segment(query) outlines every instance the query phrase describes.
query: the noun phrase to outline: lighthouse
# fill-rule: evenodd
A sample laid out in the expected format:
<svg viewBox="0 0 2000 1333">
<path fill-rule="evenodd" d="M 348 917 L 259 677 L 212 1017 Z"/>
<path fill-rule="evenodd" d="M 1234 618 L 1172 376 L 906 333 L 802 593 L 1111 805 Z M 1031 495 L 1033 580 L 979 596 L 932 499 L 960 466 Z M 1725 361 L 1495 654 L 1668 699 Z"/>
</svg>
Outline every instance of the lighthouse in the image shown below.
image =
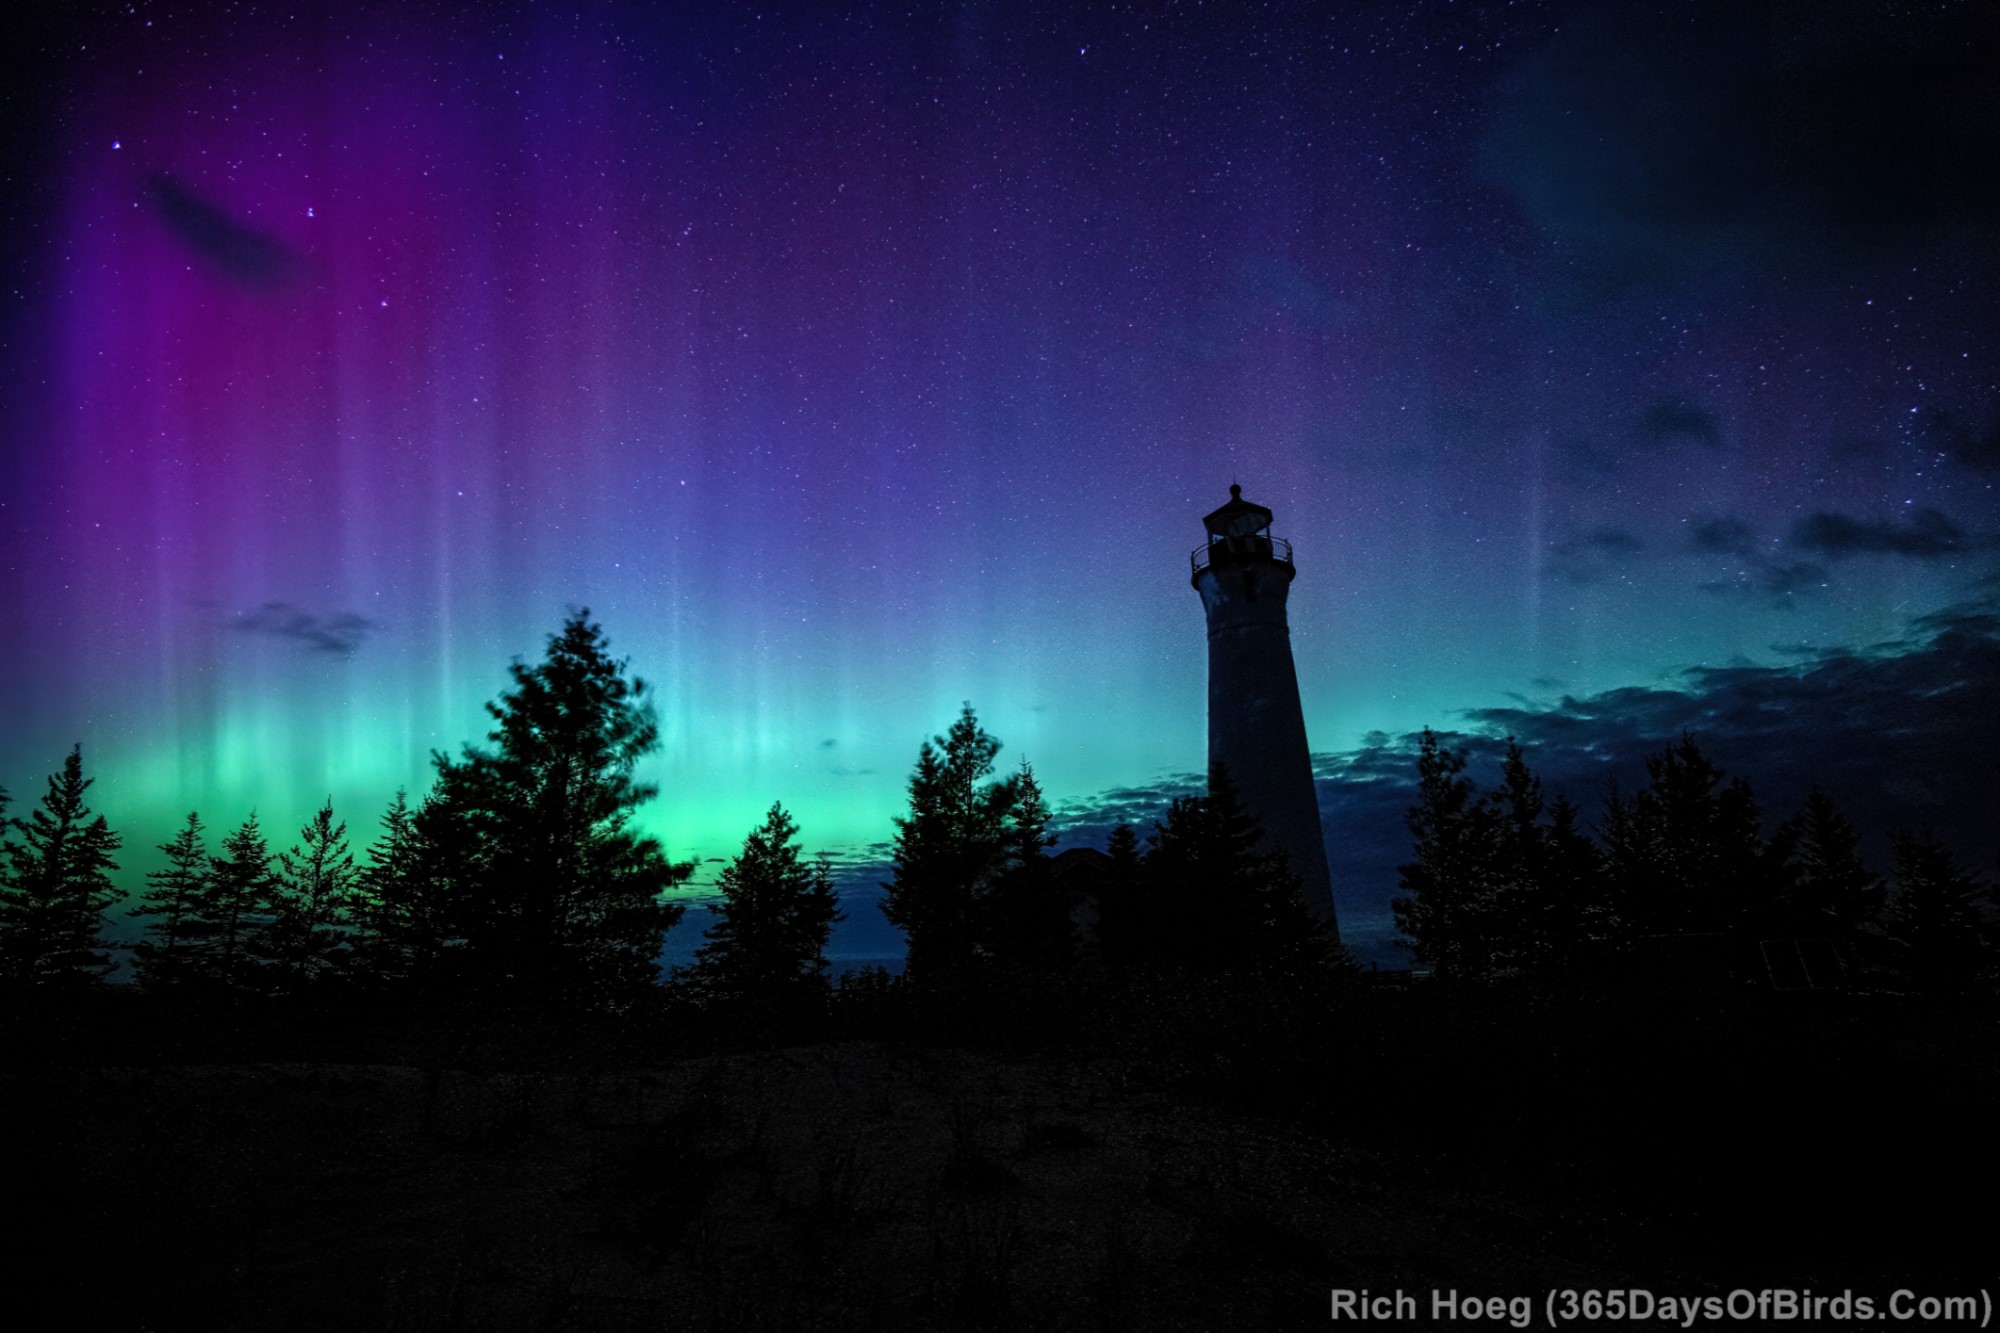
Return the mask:
<svg viewBox="0 0 2000 1333">
<path fill-rule="evenodd" d="M 1285 852 L 1307 903 L 1332 923 L 1335 909 L 1285 609 L 1290 586 L 1296 573 L 1289 541 L 1271 536 L 1272 511 L 1242 498 L 1240 485 L 1231 485 L 1229 501 L 1203 518 L 1208 540 L 1193 551 L 1191 581 L 1204 607 L 1208 646 L 1208 730 L 1210 771 L 1224 767 L 1244 806 L 1262 825 L 1267 846 Z"/>
</svg>

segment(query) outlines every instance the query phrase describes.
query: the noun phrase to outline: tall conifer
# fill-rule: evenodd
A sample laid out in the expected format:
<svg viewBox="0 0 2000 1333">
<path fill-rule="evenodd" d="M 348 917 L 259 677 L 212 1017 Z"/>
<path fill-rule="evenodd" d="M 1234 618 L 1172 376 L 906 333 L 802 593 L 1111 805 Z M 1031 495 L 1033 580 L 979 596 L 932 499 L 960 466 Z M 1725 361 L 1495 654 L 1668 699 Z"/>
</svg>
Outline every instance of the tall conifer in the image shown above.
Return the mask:
<svg viewBox="0 0 2000 1333">
<path fill-rule="evenodd" d="M 0 966 L 13 985 L 32 992 L 73 989 L 102 981 L 113 968 L 109 942 L 99 936 L 105 912 L 118 897 L 109 875 L 117 867 L 111 856 L 122 844 L 102 815 L 92 815 L 83 798 L 94 780 L 83 777 L 79 745 L 69 753 L 59 774 L 51 775 L 43 799 L 26 818 L 12 821 L 21 838 L 6 847 L 11 872 L 0 884 Z"/>
</svg>

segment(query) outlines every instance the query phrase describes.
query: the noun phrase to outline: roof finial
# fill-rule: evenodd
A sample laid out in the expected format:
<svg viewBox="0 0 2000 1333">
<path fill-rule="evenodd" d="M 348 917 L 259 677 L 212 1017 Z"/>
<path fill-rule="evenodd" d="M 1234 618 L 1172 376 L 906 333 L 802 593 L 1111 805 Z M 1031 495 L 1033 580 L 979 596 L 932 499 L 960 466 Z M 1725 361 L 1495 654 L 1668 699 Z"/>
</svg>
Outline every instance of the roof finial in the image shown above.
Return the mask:
<svg viewBox="0 0 2000 1333">
<path fill-rule="evenodd" d="M 1230 487 L 1231 500 L 1234 501 L 1240 500 L 1242 486 L 1233 482 Z"/>
</svg>

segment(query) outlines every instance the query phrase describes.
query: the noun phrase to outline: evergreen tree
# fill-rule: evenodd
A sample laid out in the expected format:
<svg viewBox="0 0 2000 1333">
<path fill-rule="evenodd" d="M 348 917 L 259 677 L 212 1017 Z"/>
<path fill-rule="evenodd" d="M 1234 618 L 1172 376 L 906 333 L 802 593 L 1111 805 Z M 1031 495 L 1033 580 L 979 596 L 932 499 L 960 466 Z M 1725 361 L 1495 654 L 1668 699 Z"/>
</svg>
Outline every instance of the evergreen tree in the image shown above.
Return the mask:
<svg viewBox="0 0 2000 1333">
<path fill-rule="evenodd" d="M 1140 844 L 1134 828 L 1121 822 L 1110 834 L 1106 849 L 1108 863 L 1098 885 L 1096 931 L 1098 956 L 1108 965 L 1131 966 L 1150 956 L 1146 931 L 1149 919 L 1144 894 Z"/>
<path fill-rule="evenodd" d="M 1797 934 L 1823 931 L 1838 936 L 1850 936 L 1882 911 L 1886 894 L 1881 878 L 1869 870 L 1860 856 L 1860 834 L 1818 785 L 1813 786 L 1801 811 L 1782 827 L 1780 835 L 1795 870 L 1790 883 L 1789 910 Z"/>
<path fill-rule="evenodd" d="M 406 791 L 399 789 L 381 820 L 382 833 L 369 849 L 369 864 L 357 873 L 353 915 L 357 929 L 356 949 L 359 973 L 367 981 L 410 990 L 419 1001 L 429 996 L 454 925 L 447 901 L 452 877 L 437 873 L 435 852 L 419 830 L 420 812 L 411 811 Z"/>
<path fill-rule="evenodd" d="M 269 938 L 276 916 L 277 881 L 272 869 L 272 856 L 254 811 L 224 841 L 221 855 L 211 858 L 207 887 L 196 917 L 182 924 L 188 938 L 199 941 L 196 954 L 200 976 L 224 990 L 241 994 L 259 992 L 266 986 L 260 949 Z"/>
<path fill-rule="evenodd" d="M 1601 849 L 1605 896 L 1609 909 L 1613 937 L 1621 941 L 1641 932 L 1633 925 L 1640 914 L 1635 909 L 1635 898 L 1641 895 L 1635 887 L 1652 874 L 1652 847 L 1635 816 L 1633 805 L 1614 779 L 1607 783 L 1598 831 Z"/>
<path fill-rule="evenodd" d="M 347 845 L 345 822 L 335 823 L 330 796 L 301 832 L 301 843 L 278 855 L 273 925 L 266 949 L 286 987 L 312 987 L 329 977 L 345 944 L 358 873 Z"/>
<path fill-rule="evenodd" d="M 1624 911 L 1633 929 L 1642 934 L 1733 931 L 1765 921 L 1778 894 L 1777 862 L 1767 857 L 1761 837 L 1759 809 L 1747 781 L 1729 778 L 1707 758 L 1689 733 L 1676 743 L 1647 760 L 1649 786 L 1636 795 L 1625 812 L 1615 864 L 1625 881 L 1619 886 Z"/>
<path fill-rule="evenodd" d="M 1219 767 L 1212 773 L 1207 795 L 1177 798 L 1148 840 L 1142 863 L 1149 940 L 1157 966 L 1235 972 L 1287 965 L 1331 954 L 1325 923 L 1303 903 L 1298 883 L 1282 854 L 1263 851 L 1261 828 L 1243 808 L 1229 773 Z"/>
<path fill-rule="evenodd" d="M 1058 841 L 1049 831 L 1050 811 L 1030 765 L 1024 762 L 1011 783 L 1011 801 L 1001 826 L 1002 864 L 989 892 L 985 943 L 993 957 L 1010 967 L 1041 973 L 1064 971 L 1074 960 L 1073 904 L 1058 885 L 1047 850 Z"/>
<path fill-rule="evenodd" d="M 51 775 L 41 804 L 27 818 L 12 821 L 21 839 L 6 846 L 11 872 L 0 884 L 0 967 L 13 986 L 30 991 L 70 990 L 98 983 L 112 970 L 110 943 L 99 936 L 105 911 L 118 898 L 109 873 L 117 867 L 111 856 L 122 844 L 102 815 L 93 816 L 83 797 L 95 780 L 82 777 L 80 746 L 73 748 L 59 774 Z"/>
<path fill-rule="evenodd" d="M 1578 826 L 1578 812 L 1564 797 L 1545 802 L 1542 785 L 1528 765 L 1521 747 L 1509 736 L 1499 786 L 1487 797 L 1492 819 L 1489 896 L 1474 920 L 1479 928 L 1474 948 L 1483 960 L 1477 968 L 1488 973 L 1555 977 L 1573 973 L 1593 942 L 1608 932 L 1607 905 L 1603 899 L 1600 855 Z"/>
<path fill-rule="evenodd" d="M 827 859 L 806 863 L 796 842 L 797 826 L 780 804 L 773 804 L 763 824 L 749 833 L 741 852 L 717 879 L 721 899 L 689 975 L 697 984 L 721 994 L 756 1000 L 780 1002 L 824 994 L 828 988 L 826 949 L 833 924 L 841 919 Z"/>
<path fill-rule="evenodd" d="M 889 921 L 903 931 L 907 942 L 906 975 L 915 984 L 947 983 L 968 973 L 979 951 L 984 901 L 993 880 L 1005 865 L 1007 815 L 1017 796 L 1012 782 L 989 780 L 1000 745 L 980 727 L 970 703 L 945 735 L 923 743 L 910 784 L 910 814 L 898 818 L 894 849 L 895 876 L 886 886 L 882 909 Z"/>
<path fill-rule="evenodd" d="M 1493 844 L 1489 865 L 1489 893 L 1479 945 L 1486 958 L 1485 971 L 1522 973 L 1541 970 L 1546 960 L 1547 937 L 1556 924 L 1551 918 L 1553 903 L 1547 887 L 1550 857 L 1548 833 L 1541 820 L 1547 808 L 1540 780 L 1531 770 L 1517 741 L 1508 737 L 1500 786 L 1490 794 Z"/>
<path fill-rule="evenodd" d="M 1544 831 L 1541 879 L 1544 905 L 1539 918 L 1537 944 L 1545 971 L 1556 976 L 1572 974 L 1590 953 L 1616 934 L 1616 916 L 1606 895 L 1602 853 L 1580 829 L 1580 812 L 1565 798 L 1559 795 L 1549 807 L 1549 823 Z"/>
<path fill-rule="evenodd" d="M 437 803 L 428 822 L 458 825 L 426 838 L 448 854 L 467 952 L 482 984 L 514 999 L 587 1008 L 622 1008 L 644 997 L 656 981 L 662 936 L 684 913 L 662 895 L 692 874 L 692 864 L 669 862 L 658 841 L 630 828 L 632 813 L 658 791 L 633 779 L 636 763 L 659 746 L 658 724 L 644 680 L 626 677 L 626 663 L 609 657 L 603 631 L 581 609 L 550 639 L 544 660 L 531 668 L 517 661 L 509 668 L 514 686 L 487 709 L 496 722 L 488 750 L 468 746 L 460 760 L 438 755 Z"/>
<path fill-rule="evenodd" d="M 202 909 L 209 893 L 210 860 L 203 839 L 203 827 L 197 812 L 190 812 L 176 837 L 158 847 L 167 857 L 167 866 L 146 876 L 151 888 L 131 911 L 131 916 L 155 918 L 147 924 L 146 937 L 134 944 L 134 968 L 138 984 L 152 991 L 177 985 L 198 968 L 199 938 L 188 929 L 202 919 Z"/>
<path fill-rule="evenodd" d="M 1892 938 L 1905 947 L 1905 972 L 1919 989 L 1939 993 L 1960 992 L 1988 979 L 1992 961 L 1992 932 L 1979 908 L 1984 889 L 1972 873 L 1960 865 L 1954 853 L 1927 834 L 1919 836 L 1904 832 L 1894 836 L 1895 892 L 1887 907 L 1884 920 Z"/>
<path fill-rule="evenodd" d="M 1403 893 L 1392 902 L 1395 921 L 1416 962 L 1429 965 L 1441 977 L 1479 976 L 1491 970 L 1493 958 L 1491 939 L 1494 865 L 1498 818 L 1490 803 L 1479 796 L 1472 780 L 1464 776 L 1466 752 L 1446 750 L 1432 729 L 1421 732 L 1418 760 L 1418 804 L 1409 811 L 1405 821 L 1415 840 L 1415 860 L 1398 868 Z"/>
</svg>

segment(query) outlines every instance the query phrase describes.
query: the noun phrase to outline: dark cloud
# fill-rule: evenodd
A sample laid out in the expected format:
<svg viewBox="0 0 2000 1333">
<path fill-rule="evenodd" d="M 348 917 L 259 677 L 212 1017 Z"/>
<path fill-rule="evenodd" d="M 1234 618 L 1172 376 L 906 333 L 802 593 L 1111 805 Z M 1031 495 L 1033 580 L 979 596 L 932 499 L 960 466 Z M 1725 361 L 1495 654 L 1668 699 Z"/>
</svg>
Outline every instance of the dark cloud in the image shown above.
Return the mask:
<svg viewBox="0 0 2000 1333">
<path fill-rule="evenodd" d="M 1863 555 L 1891 555 L 1920 560 L 1940 560 L 1972 552 L 1992 544 L 1976 539 L 1939 510 L 1923 507 L 1900 519 L 1867 519 L 1831 512 L 1814 513 L 1795 522 L 1784 549 L 1814 558 L 1783 558 L 1758 540 L 1753 530 L 1739 519 L 1725 516 L 1695 520 L 1689 528 L 1689 548 L 1697 554 L 1727 556 L 1739 563 L 1733 576 L 1701 583 L 1699 589 L 1714 595 L 1761 598 L 1780 608 L 1790 608 L 1798 596 L 1821 592 L 1832 578 L 1828 563 Z"/>
<path fill-rule="evenodd" d="M 1829 573 L 1825 566 L 1807 561 L 1773 561 L 1761 568 L 1762 587 L 1773 599 L 1787 606 L 1796 595 L 1825 590 Z"/>
<path fill-rule="evenodd" d="M 1668 275 L 1744 260 L 1783 270 L 1804 263 L 1842 265 L 1901 249 L 1922 236 L 1991 226 L 2000 210 L 2000 119 L 1992 111 L 1990 53 L 1995 22 L 1989 5 L 1923 14 L 1852 0 L 1834 0 L 1808 17 L 1781 14 L 1769 0 L 1699 0 L 1685 5 L 1575 5 L 1547 43 L 1508 72 L 1479 147 L 1486 171 L 1544 231 L 1602 275 Z"/>
<path fill-rule="evenodd" d="M 1771 814 L 1786 814 L 1814 781 L 1824 785 L 1877 835 L 1896 827 L 1931 827 L 1992 860 L 1989 812 L 2000 793 L 2000 713 L 1986 702 L 2000 681 L 2000 616 L 1983 607 L 1959 607 L 1914 622 L 1914 638 L 1866 649 L 1811 649 L 1803 661 L 1783 666 L 1735 665 L 1689 669 L 1676 688 L 1631 688 L 1542 708 L 1473 709 L 1466 719 L 1487 736 L 1512 734 L 1534 750 L 1536 766 L 1553 783 L 1587 799 L 1606 775 L 1636 782 L 1643 776 L 1638 761 L 1683 729 L 1691 730 L 1719 763 L 1750 778 Z"/>
<path fill-rule="evenodd" d="M 1888 832 L 1898 828 L 1930 828 L 1980 866 L 1992 865 L 1998 845 L 1989 812 L 2000 805 L 2000 713 L 1989 704 L 2000 683 L 2000 611 L 1981 603 L 1951 609 L 1914 621 L 1910 638 L 1862 650 L 1794 645 L 1782 651 L 1802 660 L 1776 667 L 1746 664 L 1688 669 L 1668 685 L 1630 687 L 1538 705 L 1467 710 L 1446 743 L 1469 750 L 1475 780 L 1495 783 L 1506 736 L 1517 737 L 1550 795 L 1564 794 L 1594 820 L 1611 781 L 1631 791 L 1645 783 L 1645 761 L 1687 729 L 1723 768 L 1750 781 L 1764 811 L 1766 832 L 1794 812 L 1813 783 L 1825 787 L 1865 833 L 1864 853 L 1885 870 Z M 1416 736 L 1375 733 L 1352 752 L 1315 755 L 1314 768 L 1344 938 L 1363 958 L 1397 962 L 1390 905 L 1411 846 L 1404 819 L 1415 792 Z M 1120 791 L 1065 807 L 1066 845 L 1101 841 L 1118 821 L 1149 829 L 1173 795 L 1198 788 L 1191 779 Z"/>
<path fill-rule="evenodd" d="M 321 616 L 285 602 L 274 601 L 237 616 L 234 623 L 239 631 L 292 640 L 316 652 L 343 657 L 351 656 L 360 646 L 367 634 L 375 627 L 374 623 L 355 613 L 344 612 Z"/>
<path fill-rule="evenodd" d="M 1934 559 L 1964 553 L 1972 546 L 1966 534 L 1950 518 L 1934 508 L 1917 509 L 1906 521 L 1858 519 L 1847 515 L 1823 512 L 1804 517 L 1795 525 L 1790 538 L 1793 545 L 1837 560 L 1859 554 L 1891 554 L 1920 559 Z"/>
<path fill-rule="evenodd" d="M 1778 610 L 1794 609 L 1800 597 L 1819 594 L 1827 588 L 1830 574 L 1825 566 L 1808 561 L 1772 560 L 1752 552 L 1743 556 L 1743 563 L 1733 577 L 1699 583 L 1696 589 L 1709 595 L 1758 601 Z"/>
<path fill-rule="evenodd" d="M 1982 432 L 1966 434 L 1957 451 L 1959 461 L 1980 471 L 2000 471 L 2000 421 Z"/>
<path fill-rule="evenodd" d="M 1689 545 L 1694 551 L 1706 554 L 1727 554 L 1746 557 L 1754 553 L 1755 534 L 1747 524 L 1736 518 L 1724 516 L 1694 521 L 1689 530 Z"/>
<path fill-rule="evenodd" d="M 1206 790 L 1206 778 L 1198 773 L 1166 774 L 1156 783 L 1110 790 L 1082 801 L 1062 803 L 1053 811 L 1052 826 L 1064 846 L 1102 846 L 1117 825 L 1130 824 L 1142 839 L 1164 815 L 1174 799 Z"/>
<path fill-rule="evenodd" d="M 1688 400 L 1675 398 L 1659 400 L 1649 406 L 1640 418 L 1638 431 L 1642 440 L 1653 446 L 1667 446 L 1689 442 L 1713 446 L 1722 445 L 1722 435 L 1718 420 L 1713 413 Z"/>
<path fill-rule="evenodd" d="M 1952 635 L 2000 639 L 2000 612 L 1981 602 L 1957 606 L 1919 617 L 1913 623 L 1913 629 L 1925 635 L 1936 636 Z M 1989 585 L 2000 582 L 2000 576 L 1985 580 Z"/>
<path fill-rule="evenodd" d="M 291 283 L 300 264 L 291 249 L 271 235 L 235 220 L 225 210 L 167 174 L 158 174 L 149 181 L 149 196 L 156 212 L 184 244 L 239 285 L 256 290 L 276 290 Z"/>
<path fill-rule="evenodd" d="M 1985 472 L 2000 470 L 2000 414 L 1989 413 L 1983 426 L 1973 415 L 1934 407 L 1926 407 L 1914 414 L 1914 440 L 1923 453 L 1931 455 L 1941 454 L 1974 471 Z"/>
</svg>

